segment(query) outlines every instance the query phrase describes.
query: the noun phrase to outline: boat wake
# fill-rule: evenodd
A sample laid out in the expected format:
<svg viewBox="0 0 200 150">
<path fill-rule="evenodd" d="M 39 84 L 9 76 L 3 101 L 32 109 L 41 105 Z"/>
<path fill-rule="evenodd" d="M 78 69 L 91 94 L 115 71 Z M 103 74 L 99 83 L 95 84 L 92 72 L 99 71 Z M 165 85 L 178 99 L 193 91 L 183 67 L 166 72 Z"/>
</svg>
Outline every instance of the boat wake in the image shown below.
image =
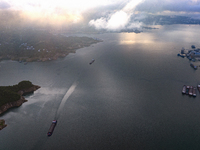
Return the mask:
<svg viewBox="0 0 200 150">
<path fill-rule="evenodd" d="M 64 106 L 64 105 L 68 99 L 74 91 L 76 87 L 78 84 L 78 83 L 76 80 L 71 86 L 64 96 L 60 104 L 58 109 L 57 110 L 55 117 L 57 120 L 59 117 L 60 113 Z"/>
</svg>

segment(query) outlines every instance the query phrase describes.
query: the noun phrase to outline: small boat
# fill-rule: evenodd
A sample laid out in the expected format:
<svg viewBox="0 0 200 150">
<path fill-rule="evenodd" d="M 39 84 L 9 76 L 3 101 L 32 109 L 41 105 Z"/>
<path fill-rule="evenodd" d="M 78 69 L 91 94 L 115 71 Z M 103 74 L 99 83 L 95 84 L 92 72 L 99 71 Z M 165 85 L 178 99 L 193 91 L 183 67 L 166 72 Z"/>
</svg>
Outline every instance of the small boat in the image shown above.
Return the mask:
<svg viewBox="0 0 200 150">
<path fill-rule="evenodd" d="M 186 56 L 179 54 L 176 55 L 179 56 L 183 58 Z"/>
<path fill-rule="evenodd" d="M 193 69 L 197 70 L 197 66 L 195 66 L 195 65 L 191 63 L 190 65 Z"/>
<path fill-rule="evenodd" d="M 90 64 L 94 63 L 95 59 L 91 59 L 93 60 L 88 64 L 92 65 Z"/>
<path fill-rule="evenodd" d="M 191 48 L 195 49 L 196 48 L 195 45 L 191 45 Z"/>
<path fill-rule="evenodd" d="M 186 94 L 186 85 L 184 85 L 182 89 L 182 94 Z"/>
<path fill-rule="evenodd" d="M 186 95 L 190 94 L 189 93 L 189 90 L 190 86 L 186 86 Z"/>
<path fill-rule="evenodd" d="M 53 120 L 51 125 L 47 134 L 49 136 L 51 136 L 57 123 L 57 120 Z"/>
<path fill-rule="evenodd" d="M 193 91 L 193 97 L 196 97 L 196 88 L 194 86 Z"/>
<path fill-rule="evenodd" d="M 198 87 L 197 88 L 200 93 L 200 84 L 196 86 Z"/>
<path fill-rule="evenodd" d="M 189 95 L 192 96 L 193 94 L 193 88 L 194 87 L 190 86 L 189 91 Z"/>
</svg>

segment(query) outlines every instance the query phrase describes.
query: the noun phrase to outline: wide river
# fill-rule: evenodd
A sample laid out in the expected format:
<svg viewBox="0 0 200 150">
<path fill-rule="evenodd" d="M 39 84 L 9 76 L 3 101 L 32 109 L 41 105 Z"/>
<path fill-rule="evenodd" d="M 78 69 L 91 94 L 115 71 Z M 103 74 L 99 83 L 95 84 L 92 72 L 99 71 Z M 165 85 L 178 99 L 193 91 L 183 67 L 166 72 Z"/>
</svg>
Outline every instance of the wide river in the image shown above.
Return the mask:
<svg viewBox="0 0 200 150">
<path fill-rule="evenodd" d="M 196 98 L 181 94 L 182 86 L 185 85 L 197 86 L 200 82 L 200 70 L 193 70 L 188 59 L 179 57 L 177 55 L 183 47 L 190 49 L 192 44 L 200 48 L 200 41 L 199 26 L 177 25 L 171 25 L 167 26 L 158 26 L 159 29 L 147 30 L 139 34 L 133 33 L 112 33 L 89 35 L 85 35 L 91 37 L 97 37 L 105 41 L 77 50 L 75 54 L 70 54 L 66 57 L 55 61 L 43 62 L 31 62 L 26 65 L 13 61 L 4 61 L 0 62 L 0 85 L 12 85 L 24 80 L 29 80 L 34 84 L 41 86 L 35 93 L 25 97 L 28 101 L 20 107 L 11 109 L 7 112 L 0 116 L 0 119 L 5 119 L 8 126 L 0 131 L 0 150 L 49 150 L 53 149 L 62 150 L 115 150 L 119 149 L 123 150 L 160 149 L 200 149 L 200 95 L 198 91 Z M 51 138 L 46 136 L 53 119 L 59 120 Z M 88 63 L 94 58 L 95 62 L 91 65 Z M 200 65 L 200 61 L 194 63 Z"/>
</svg>

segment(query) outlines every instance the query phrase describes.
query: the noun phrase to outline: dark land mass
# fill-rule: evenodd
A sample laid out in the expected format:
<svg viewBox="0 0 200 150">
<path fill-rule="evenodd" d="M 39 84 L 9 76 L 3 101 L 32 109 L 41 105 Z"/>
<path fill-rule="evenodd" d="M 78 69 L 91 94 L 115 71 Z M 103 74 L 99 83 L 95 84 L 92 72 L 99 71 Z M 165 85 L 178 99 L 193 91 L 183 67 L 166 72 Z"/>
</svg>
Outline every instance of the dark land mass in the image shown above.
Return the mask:
<svg viewBox="0 0 200 150">
<path fill-rule="evenodd" d="M 10 108 L 14 107 L 18 107 L 22 105 L 23 103 L 27 101 L 23 96 L 27 94 L 32 93 L 38 89 L 40 88 L 40 86 L 34 85 L 29 81 L 22 81 L 17 84 L 18 85 L 8 86 L 0 86 L 0 114 L 4 113 L 6 111 Z M 0 120 L 0 130 L 6 127 L 5 121 L 4 120 Z"/>
<path fill-rule="evenodd" d="M 138 20 L 134 20 L 137 21 L 142 22 L 147 25 L 165 25 L 180 24 L 200 24 L 200 19 L 195 19 L 190 17 L 184 16 L 172 16 L 156 15 L 149 15 L 143 19 Z"/>
<path fill-rule="evenodd" d="M 152 27 L 144 26 L 141 28 L 150 30 L 155 29 L 160 29 L 158 28 Z"/>
<path fill-rule="evenodd" d="M 102 41 L 94 38 L 84 37 L 73 37 L 71 36 L 67 37 L 60 34 L 53 34 L 46 30 L 36 30 L 32 29 L 28 30 L 27 29 L 25 30 L 6 30 L 0 31 L 0 60 L 6 59 L 19 61 L 22 62 L 40 61 L 55 60 L 60 57 L 64 57 L 70 53 L 75 53 L 75 50 L 83 47 L 87 47 L 91 45 L 92 44 Z"/>
</svg>

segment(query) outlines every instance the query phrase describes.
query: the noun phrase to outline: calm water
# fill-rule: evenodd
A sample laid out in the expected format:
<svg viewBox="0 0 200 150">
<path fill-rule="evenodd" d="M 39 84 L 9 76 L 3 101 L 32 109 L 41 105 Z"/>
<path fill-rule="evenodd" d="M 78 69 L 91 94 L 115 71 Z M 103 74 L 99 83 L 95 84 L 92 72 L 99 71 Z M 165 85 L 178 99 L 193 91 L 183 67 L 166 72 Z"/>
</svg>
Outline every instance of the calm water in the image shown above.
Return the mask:
<svg viewBox="0 0 200 150">
<path fill-rule="evenodd" d="M 80 150 L 127 149 L 194 149 L 200 149 L 200 96 L 198 92 L 196 98 L 189 97 L 181 94 L 181 89 L 184 84 L 195 86 L 200 82 L 200 70 L 194 71 L 189 65 L 188 59 L 175 56 L 180 52 L 182 47 L 189 48 L 193 44 L 200 48 L 199 38 L 200 40 L 199 26 L 188 26 L 173 25 L 169 26 L 159 26 L 159 29 L 153 30 L 147 30 L 141 34 L 129 33 L 116 33 L 89 35 L 87 36 L 102 38 L 104 42 L 80 49 L 74 54 L 70 54 L 65 58 L 49 62 L 33 62 L 26 65 L 12 61 L 6 61 L 0 62 L 0 85 L 12 85 L 17 83 L 22 80 L 29 80 L 42 87 L 32 95 L 27 96 L 28 102 L 24 103 L 21 107 L 12 109 L 0 116 L 0 118 L 5 119 L 8 126 L 4 129 L 0 131 L 0 149 L 13 150 L 36 150 L 57 149 Z M 47 132 L 53 119 L 57 119 L 58 123 L 51 137 L 47 137 Z M 88 65 L 92 58 L 96 60 L 92 65 Z M 200 66 L 200 61 L 195 63 Z"/>
</svg>

